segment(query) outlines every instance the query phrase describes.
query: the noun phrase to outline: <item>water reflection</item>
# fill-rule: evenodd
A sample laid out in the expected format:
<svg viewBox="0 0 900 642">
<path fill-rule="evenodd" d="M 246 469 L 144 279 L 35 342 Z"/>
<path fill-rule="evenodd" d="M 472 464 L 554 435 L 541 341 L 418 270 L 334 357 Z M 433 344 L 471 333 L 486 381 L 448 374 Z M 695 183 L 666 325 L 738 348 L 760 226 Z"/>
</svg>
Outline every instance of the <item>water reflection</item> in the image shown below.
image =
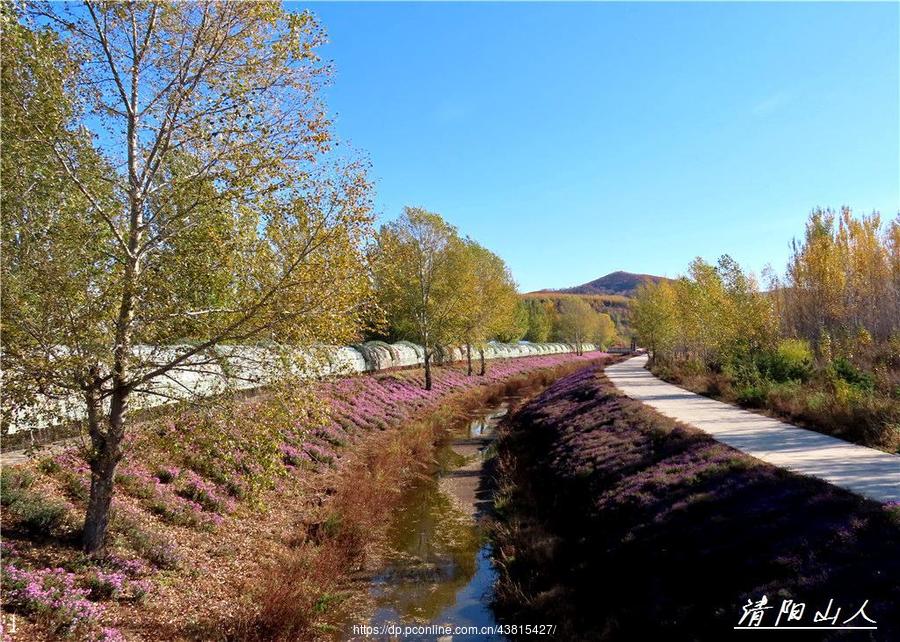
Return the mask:
<svg viewBox="0 0 900 642">
<path fill-rule="evenodd" d="M 372 593 L 377 606 L 371 622 L 375 626 L 387 624 L 432 624 L 477 626 L 495 624 L 495 619 L 488 605 L 496 574 L 490 562 L 490 544 L 474 520 L 463 512 L 440 487 L 439 476 L 484 456 L 490 445 L 496 425 L 508 410 L 510 399 L 486 408 L 461 425 L 440 445 L 436 454 L 437 467 L 433 476 L 423 479 L 408 490 L 388 534 L 390 551 L 382 572 L 374 579 Z M 478 636 L 479 640 L 502 639 Z"/>
</svg>

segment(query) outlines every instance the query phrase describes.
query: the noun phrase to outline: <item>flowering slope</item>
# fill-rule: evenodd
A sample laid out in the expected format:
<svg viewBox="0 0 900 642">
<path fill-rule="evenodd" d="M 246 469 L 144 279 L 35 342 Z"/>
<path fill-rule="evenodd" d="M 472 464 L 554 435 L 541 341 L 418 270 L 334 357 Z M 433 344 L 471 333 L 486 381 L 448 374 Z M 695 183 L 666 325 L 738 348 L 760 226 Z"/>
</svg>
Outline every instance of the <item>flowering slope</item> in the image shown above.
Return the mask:
<svg viewBox="0 0 900 642">
<path fill-rule="evenodd" d="M 847 611 L 841 619 L 849 618 L 867 598 L 866 614 L 880 624 L 877 639 L 900 639 L 900 554 L 900 522 L 896 508 L 885 508 L 817 480 L 799 477 L 753 459 L 620 395 L 594 367 L 560 379 L 518 413 L 498 444 L 505 489 L 498 503 L 504 510 L 498 533 L 498 555 L 504 571 L 497 607 L 512 622 L 559 622 L 567 639 L 727 639 L 742 614 L 741 606 L 765 595 L 776 611 L 765 624 L 772 625 L 784 598 L 807 603 L 809 625 L 816 610 L 824 610 L 830 599 Z"/>
<path fill-rule="evenodd" d="M 199 574 L 218 587 L 226 583 L 211 579 L 227 572 L 219 562 L 203 557 L 201 545 L 222 538 L 265 503 L 267 493 L 308 475 L 338 467 L 348 448 L 371 431 L 397 427 L 465 390 L 496 384 L 522 373 L 598 357 L 557 354 L 493 362 L 486 376 L 468 376 L 458 367 L 436 367 L 432 391 L 421 389 L 421 370 L 403 370 L 324 381 L 290 399 L 261 396 L 229 405 L 172 413 L 131 432 L 126 455 L 118 469 L 108 558 L 90 561 L 76 551 L 79 523 L 88 494 L 90 473 L 83 455 L 76 448 L 23 467 L 3 469 L 4 496 L 3 609 L 23 615 L 51 635 L 87 640 L 120 638 L 122 633 L 108 624 L 133 620 L 133 611 L 153 602 L 161 589 L 188 594 Z M 162 574 L 164 586 L 155 587 Z"/>
</svg>

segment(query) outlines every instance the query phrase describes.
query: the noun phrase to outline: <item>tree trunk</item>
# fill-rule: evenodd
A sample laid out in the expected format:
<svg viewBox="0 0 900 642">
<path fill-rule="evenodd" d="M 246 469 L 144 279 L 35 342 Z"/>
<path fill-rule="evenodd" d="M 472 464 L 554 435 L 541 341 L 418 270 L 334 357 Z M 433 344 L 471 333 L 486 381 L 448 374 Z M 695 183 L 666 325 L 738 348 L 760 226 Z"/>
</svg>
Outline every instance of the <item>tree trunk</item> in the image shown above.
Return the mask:
<svg viewBox="0 0 900 642">
<path fill-rule="evenodd" d="M 467 356 L 467 375 L 470 376 L 473 374 L 472 363 L 471 344 L 467 342 L 466 346 Z"/>
<path fill-rule="evenodd" d="M 83 533 L 83 548 L 86 553 L 94 555 L 102 552 L 104 548 L 110 509 L 113 493 L 115 469 L 117 463 L 114 458 L 104 456 L 91 463 L 91 482 L 90 495 L 87 508 Z"/>
<path fill-rule="evenodd" d="M 86 553 L 94 555 L 103 552 L 109 519 L 110 508 L 114 490 L 115 471 L 121 456 L 121 444 L 124 434 L 124 416 L 127 403 L 127 390 L 121 389 L 114 392 L 111 400 L 108 427 L 104 432 L 101 424 L 99 404 L 94 397 L 89 399 L 89 428 L 92 444 L 92 452 L 90 461 L 91 475 L 91 485 L 82 538 L 83 549 Z"/>
<path fill-rule="evenodd" d="M 424 358 L 425 380 L 425 390 L 432 390 L 431 362 L 431 353 L 426 348 Z"/>
<path fill-rule="evenodd" d="M 480 347 L 479 351 L 480 355 L 480 364 L 481 366 L 479 375 L 483 377 L 486 373 L 486 362 L 485 358 L 484 349 Z"/>
</svg>

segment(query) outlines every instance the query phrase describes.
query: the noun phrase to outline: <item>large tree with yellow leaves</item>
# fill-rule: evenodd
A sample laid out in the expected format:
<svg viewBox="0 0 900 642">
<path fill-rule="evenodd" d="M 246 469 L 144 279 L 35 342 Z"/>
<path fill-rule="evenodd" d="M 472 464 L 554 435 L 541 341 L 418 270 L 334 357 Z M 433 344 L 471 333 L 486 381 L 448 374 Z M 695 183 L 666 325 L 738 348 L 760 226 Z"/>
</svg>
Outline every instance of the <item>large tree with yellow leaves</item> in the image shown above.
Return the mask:
<svg viewBox="0 0 900 642">
<path fill-rule="evenodd" d="M 370 283 L 364 264 L 365 243 L 371 234 L 370 188 L 363 163 L 330 159 L 332 136 L 319 91 L 331 72 L 315 53 L 325 34 L 310 13 L 290 13 L 274 2 L 96 3 L 27 4 L 23 16 L 4 9 L 3 74 L 3 252 L 5 401 L 14 405 L 76 394 L 85 411 L 90 439 L 91 486 L 84 531 L 83 548 L 92 553 L 103 548 L 116 468 L 121 457 L 130 402 L 156 379 L 180 369 L 208 367 L 221 361 L 216 346 L 266 341 L 280 345 L 346 341 L 357 333 Z M 7 173 L 7 160 L 21 162 L 20 171 Z"/>
</svg>

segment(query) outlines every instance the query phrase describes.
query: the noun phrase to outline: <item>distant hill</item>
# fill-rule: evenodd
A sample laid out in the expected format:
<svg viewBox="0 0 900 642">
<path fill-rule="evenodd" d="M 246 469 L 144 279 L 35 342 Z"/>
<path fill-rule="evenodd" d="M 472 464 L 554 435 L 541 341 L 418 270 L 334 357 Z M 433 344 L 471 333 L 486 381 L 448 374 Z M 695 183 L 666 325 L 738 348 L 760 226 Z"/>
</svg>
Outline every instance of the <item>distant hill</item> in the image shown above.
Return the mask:
<svg viewBox="0 0 900 642">
<path fill-rule="evenodd" d="M 645 274 L 638 274 L 622 271 L 616 271 L 582 285 L 558 290 L 541 290 L 534 294 L 553 293 L 578 294 L 585 295 L 611 295 L 632 296 L 640 283 L 648 281 L 655 283 L 667 279 L 663 277 Z"/>
</svg>

